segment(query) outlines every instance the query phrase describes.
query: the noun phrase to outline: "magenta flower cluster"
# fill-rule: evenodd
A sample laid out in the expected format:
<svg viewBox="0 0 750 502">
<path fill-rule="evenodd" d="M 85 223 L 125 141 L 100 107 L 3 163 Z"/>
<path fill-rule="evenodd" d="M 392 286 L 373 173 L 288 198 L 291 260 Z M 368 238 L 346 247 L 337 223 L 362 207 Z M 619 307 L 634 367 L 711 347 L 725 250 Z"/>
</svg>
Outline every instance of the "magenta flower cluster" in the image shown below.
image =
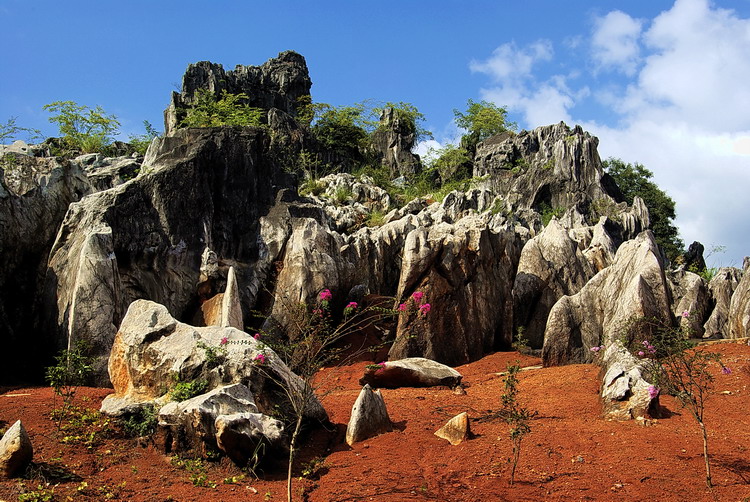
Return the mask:
<svg viewBox="0 0 750 502">
<path fill-rule="evenodd" d="M 266 358 L 265 354 L 261 353 L 259 353 L 253 358 L 253 362 L 256 364 L 260 364 L 261 365 L 266 363 Z"/>
<path fill-rule="evenodd" d="M 349 315 L 353 312 L 358 308 L 358 303 L 353 301 L 348 303 L 344 309 L 344 315 Z"/>
<path fill-rule="evenodd" d="M 595 346 L 590 349 L 591 352 L 597 353 L 602 350 L 604 350 L 605 346 L 603 345 L 599 345 L 601 346 Z"/>
<path fill-rule="evenodd" d="M 328 289 L 323 289 L 319 294 L 319 299 L 324 302 L 330 301 L 332 298 L 332 294 L 330 290 Z"/>
<path fill-rule="evenodd" d="M 647 339 L 642 341 L 643 348 L 636 353 L 640 357 L 654 356 L 656 353 L 656 349 Z"/>
<path fill-rule="evenodd" d="M 649 396 L 651 399 L 655 399 L 659 394 L 660 393 L 660 389 L 654 385 L 650 385 L 648 388 L 648 392 Z"/>
<path fill-rule="evenodd" d="M 423 303 L 424 297 L 424 293 L 420 291 L 415 291 L 411 296 L 406 302 L 399 304 L 398 311 L 403 312 L 409 310 L 409 302 L 413 301 L 414 304 L 419 312 L 422 316 L 426 316 L 426 314 L 430 312 L 432 306 L 428 303 Z"/>
</svg>

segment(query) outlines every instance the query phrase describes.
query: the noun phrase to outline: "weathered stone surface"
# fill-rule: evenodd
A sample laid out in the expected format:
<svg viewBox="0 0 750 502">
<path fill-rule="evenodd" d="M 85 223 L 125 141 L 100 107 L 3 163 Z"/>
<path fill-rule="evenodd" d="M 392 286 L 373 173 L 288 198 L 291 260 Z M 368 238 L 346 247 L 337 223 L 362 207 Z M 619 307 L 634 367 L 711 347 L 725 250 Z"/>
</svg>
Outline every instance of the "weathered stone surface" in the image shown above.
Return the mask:
<svg viewBox="0 0 750 502">
<path fill-rule="evenodd" d="M 434 433 L 437 436 L 448 441 L 453 445 L 456 445 L 469 439 L 471 434 L 468 413 L 464 412 L 452 418 L 444 425 Z"/>
<path fill-rule="evenodd" d="M 517 329 L 522 327 L 530 348 L 542 348 L 547 317 L 552 306 L 563 296 L 577 293 L 596 272 L 578 248 L 578 243 L 570 238 L 567 231 L 553 218 L 542 233 L 527 242 L 522 251 L 513 287 L 514 309 L 514 323 Z"/>
<path fill-rule="evenodd" d="M 649 417 L 649 410 L 655 397 L 650 396 L 649 389 L 651 383 L 644 379 L 643 374 L 644 370 L 643 361 L 635 357 L 618 343 L 611 343 L 604 351 L 601 362 L 603 376 L 600 395 L 602 403 L 602 413 L 604 418 L 615 420 L 627 420 Z"/>
<path fill-rule="evenodd" d="M 419 387 L 442 386 L 455 387 L 461 384 L 462 375 L 453 368 L 429 359 L 418 357 L 412 357 L 399 360 L 385 362 L 378 368 L 367 368 L 364 375 L 360 380 L 361 385 L 367 384 L 377 388 Z"/>
<path fill-rule="evenodd" d="M 392 178 L 400 176 L 417 174 L 421 169 L 421 163 L 418 155 L 413 154 L 412 150 L 415 145 L 416 135 L 412 124 L 406 121 L 401 120 L 398 113 L 391 107 L 387 107 L 382 110 L 380 117 L 380 126 L 374 133 L 371 141 L 373 149 L 380 158 L 383 165 L 388 167 Z"/>
<path fill-rule="evenodd" d="M 282 437 L 283 427 L 281 422 L 259 413 L 252 393 L 249 388 L 240 383 L 227 386 L 219 387 L 209 392 L 182 402 L 171 402 L 159 409 L 159 427 L 165 429 L 166 448 L 171 451 L 193 450 L 205 455 L 207 449 L 222 449 L 234 460 L 244 464 L 253 453 L 259 441 L 266 441 L 270 444 L 278 443 Z"/>
<path fill-rule="evenodd" d="M 365 385 L 359 395 L 353 406 L 350 419 L 346 432 L 346 441 L 350 446 L 357 442 L 376 436 L 383 433 L 392 431 L 392 425 L 388 414 L 384 400 L 379 390 L 373 391 L 369 385 Z"/>
<path fill-rule="evenodd" d="M 742 276 L 742 270 L 732 267 L 722 267 L 717 272 L 708 285 L 710 295 L 714 303 L 714 307 L 708 319 L 704 325 L 704 337 L 711 338 L 729 338 L 729 313 L 732 296 Z"/>
<path fill-rule="evenodd" d="M 708 317 L 711 306 L 708 288 L 704 280 L 698 274 L 682 270 L 669 273 L 668 277 L 673 299 L 673 314 L 678 320 L 681 329 L 692 337 L 701 338 L 704 334 L 704 323 Z"/>
<path fill-rule="evenodd" d="M 89 196 L 71 206 L 51 253 L 47 272 L 44 302 L 46 306 L 45 326 L 64 345 L 80 339 L 89 341 L 96 359 L 96 383 L 107 384 L 106 363 L 117 326 L 131 301 L 143 297 L 162 303 L 180 318 L 190 318 L 190 309 L 194 308 L 202 254 L 207 246 L 221 258 L 242 265 L 249 277 L 237 276 L 238 283 L 252 281 L 259 252 L 260 217 L 274 204 L 277 184 L 286 180 L 264 157 L 264 132 L 249 128 L 219 128 L 215 129 L 183 129 L 154 141 L 144 162 L 146 172 L 130 182 Z M 248 290 L 239 288 L 247 305 L 251 304 Z"/>
<path fill-rule="evenodd" d="M 646 231 L 633 240 L 625 242 L 618 250 L 613 264 L 597 274 L 575 295 L 562 297 L 551 309 L 546 327 L 542 357 L 545 366 L 591 362 L 594 356 L 590 349 L 601 344 L 608 346 L 619 336 L 629 320 L 635 317 L 653 317 L 668 325 L 672 324 L 671 302 L 660 253 L 650 231 Z"/>
<path fill-rule="evenodd" d="M 145 300 L 136 300 L 130 307 L 116 335 L 109 362 L 109 373 L 115 392 L 102 402 L 102 411 L 112 415 L 120 415 L 134 405 L 141 403 L 162 402 L 166 399 L 170 384 L 176 377 L 185 382 L 200 378 L 206 380 L 209 389 L 240 382 L 250 389 L 261 412 L 270 413 L 276 403 L 270 392 L 279 381 L 286 388 L 302 392 L 305 384 L 278 357 L 272 350 L 250 336 L 234 328 L 217 326 L 197 328 L 176 321 L 164 306 Z M 316 398 L 306 414 L 312 418 L 325 419 L 327 415 Z M 214 348 L 219 360 L 210 361 L 205 348 L 201 348 L 199 344 Z M 260 353 L 266 358 L 262 372 L 254 361 Z M 220 348 L 227 352 L 222 355 Z"/>
<path fill-rule="evenodd" d="M 221 317 L 220 326 L 225 327 L 231 327 L 241 331 L 244 330 L 244 326 L 242 310 L 236 276 L 234 268 L 230 266 L 227 278 L 227 284 L 225 292 L 222 299 L 221 308 Z"/>
<path fill-rule="evenodd" d="M 92 153 L 79 156 L 72 160 L 71 163 L 80 167 L 85 173 L 94 191 L 106 190 L 113 187 L 121 184 L 134 178 L 139 174 L 142 164 L 142 157 L 134 156 L 126 156 L 110 158 L 98 153 Z"/>
<path fill-rule="evenodd" d="M 33 447 L 21 420 L 18 420 L 7 430 L 0 440 L 0 478 L 9 478 L 18 476 L 23 474 L 27 466 L 31 463 L 33 456 Z"/>
<path fill-rule="evenodd" d="M 703 254 L 704 250 L 704 246 L 698 241 L 694 241 L 689 247 L 683 257 L 684 261 L 683 265 L 685 270 L 689 270 L 702 271 L 706 269 L 706 265 Z"/>
<path fill-rule="evenodd" d="M 294 116 L 298 105 L 298 98 L 309 95 L 312 84 L 304 57 L 292 51 L 286 51 L 258 66 L 247 66 L 237 65 L 234 70 L 225 71 L 222 65 L 205 61 L 189 65 L 183 78 L 181 93 L 173 92 L 170 105 L 165 112 L 165 134 L 169 135 L 176 130 L 178 123 L 184 116 L 184 109 L 194 104 L 198 90 L 203 89 L 210 91 L 218 98 L 223 90 L 231 94 L 245 93 L 248 97 L 244 104 L 265 109 L 276 108 Z"/>
<path fill-rule="evenodd" d="M 283 437 L 284 429 L 282 422 L 260 413 L 250 413 L 244 412 L 217 416 L 215 423 L 217 447 L 222 451 L 237 464 L 244 465 L 257 453 L 259 457 L 264 451 L 256 450 L 261 443 L 273 446 L 280 444 Z"/>
<path fill-rule="evenodd" d="M 404 246 L 397 297 L 409 298 L 414 291 L 423 291 L 433 314 L 416 312 L 400 315 L 396 339 L 389 353 L 389 359 L 394 360 L 409 357 L 424 357 L 454 366 L 472 361 L 493 350 L 510 346 L 512 339 L 512 285 L 520 251 L 520 240 L 508 224 L 501 224 L 488 213 L 469 215 L 451 224 L 439 220 L 428 227 L 417 227 L 408 234 Z M 424 211 L 421 215 L 431 220 L 430 212 Z"/>
<path fill-rule="evenodd" d="M 750 336 L 750 257 L 745 257 L 743 267 L 742 278 L 738 284 L 731 299 L 728 318 L 729 330 L 729 338 L 741 338 Z"/>
<path fill-rule="evenodd" d="M 0 255 L 0 343 L 4 349 L 0 353 L 0 380 L 6 383 L 40 378 L 41 367 L 64 343 L 57 342 L 49 332 L 38 325 L 38 320 L 46 306 L 39 299 L 48 257 L 59 228 L 70 203 L 78 200 L 91 190 L 89 181 L 79 166 L 55 159 L 9 154 L 0 165 Z M 19 358 L 17 354 L 36 354 L 39 358 Z"/>
</svg>

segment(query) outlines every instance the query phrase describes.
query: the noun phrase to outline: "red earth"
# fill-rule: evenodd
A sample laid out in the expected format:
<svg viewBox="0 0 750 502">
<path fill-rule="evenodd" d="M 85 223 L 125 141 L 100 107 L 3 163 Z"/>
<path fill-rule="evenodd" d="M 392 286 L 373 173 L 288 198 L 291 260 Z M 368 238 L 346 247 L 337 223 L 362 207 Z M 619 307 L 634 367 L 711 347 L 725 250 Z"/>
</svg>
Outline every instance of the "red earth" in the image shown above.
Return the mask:
<svg viewBox="0 0 750 502">
<path fill-rule="evenodd" d="M 360 389 L 358 385 L 365 363 L 322 370 L 317 381 L 334 428 L 309 434 L 295 476 L 294 499 L 319 502 L 388 501 L 649 500 L 705 500 L 750 501 L 750 389 L 750 346 L 727 342 L 710 347 L 722 353 L 724 363 L 733 370 L 728 376 L 716 371 L 714 388 L 706 409 L 714 489 L 706 488 L 701 434 L 696 421 L 669 396 L 660 397 L 668 416 L 644 423 L 603 421 L 598 400 L 598 367 L 590 364 L 527 370 L 519 374 L 519 401 L 538 412 L 524 441 L 514 484 L 509 484 L 511 446 L 506 422 L 478 420 L 500 406 L 505 366 L 518 360 L 522 366 L 539 365 L 539 359 L 514 352 L 497 353 L 457 368 L 464 376 L 466 395 L 456 394 L 446 388 L 407 388 L 382 390 L 395 430 L 350 447 L 342 441 L 352 405 Z M 36 492 L 38 501 L 54 491 L 52 500 L 207 501 L 286 500 L 284 462 L 259 468 L 257 480 L 225 459 L 190 467 L 163 453 L 153 442 L 128 438 L 111 422 L 109 435 L 87 447 L 84 439 L 71 438 L 71 432 L 59 432 L 49 413 L 53 408 L 53 394 L 50 388 L 5 388 L 0 396 L 0 428 L 6 428 L 21 418 L 34 446 L 34 462 L 25 479 L 0 480 L 0 502 L 16 501 L 22 492 Z M 455 446 L 433 435 L 448 419 L 466 410 L 471 418 L 472 439 Z M 81 406 L 96 409 L 109 389 L 80 388 L 75 401 Z M 301 480 L 303 466 L 316 458 L 318 467 Z"/>
</svg>

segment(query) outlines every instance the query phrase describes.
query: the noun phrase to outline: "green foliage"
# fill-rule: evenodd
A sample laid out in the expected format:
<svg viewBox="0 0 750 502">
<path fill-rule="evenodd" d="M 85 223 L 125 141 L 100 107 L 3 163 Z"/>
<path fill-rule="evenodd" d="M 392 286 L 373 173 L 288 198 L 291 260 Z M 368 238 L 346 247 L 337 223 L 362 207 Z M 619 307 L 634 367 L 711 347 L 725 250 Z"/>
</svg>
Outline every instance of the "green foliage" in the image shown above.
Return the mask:
<svg viewBox="0 0 750 502">
<path fill-rule="evenodd" d="M 77 406 L 69 406 L 65 408 L 56 409 L 51 412 L 51 418 L 59 424 L 59 429 L 62 434 L 61 442 L 65 444 L 76 444 L 83 445 L 90 451 L 101 444 L 104 439 L 111 437 L 114 433 L 112 419 L 104 415 L 99 411 Z"/>
<path fill-rule="evenodd" d="M 382 226 L 385 222 L 385 212 L 378 210 L 374 210 L 370 212 L 370 213 L 366 222 L 366 226 L 371 227 L 378 227 Z"/>
<path fill-rule="evenodd" d="M 56 365 L 46 368 L 46 380 L 53 387 L 55 395 L 62 396 L 64 407 L 70 406 L 75 396 L 78 387 L 85 384 L 92 373 L 92 359 L 86 355 L 88 348 L 86 343 L 80 341 L 75 344 L 74 349 L 66 350 L 62 350 L 59 355 L 55 357 Z"/>
<path fill-rule="evenodd" d="M 129 415 L 122 420 L 122 425 L 126 433 L 132 437 L 147 437 L 152 435 L 156 430 L 158 423 L 158 414 L 155 405 L 146 405 L 138 410 L 137 412 Z"/>
<path fill-rule="evenodd" d="M 136 153 L 141 155 L 145 155 L 147 149 L 153 140 L 160 135 L 158 131 L 156 131 L 152 124 L 145 120 L 143 122 L 146 133 L 139 135 L 129 135 L 129 143 Z"/>
<path fill-rule="evenodd" d="M 617 204 L 609 198 L 600 198 L 592 201 L 590 208 L 590 213 L 591 217 L 594 221 L 598 221 L 601 216 L 605 216 L 614 221 L 618 216 Z"/>
<path fill-rule="evenodd" d="M 188 382 L 177 382 L 172 389 L 170 396 L 173 401 L 184 401 L 206 392 L 209 383 L 204 379 L 196 379 Z"/>
<path fill-rule="evenodd" d="M 25 128 L 17 125 L 17 117 L 10 117 L 5 124 L 0 124 L 0 144 L 11 142 L 12 140 L 19 139 L 19 135 L 23 134 L 27 139 L 30 142 L 41 140 L 44 137 L 38 129 Z"/>
<path fill-rule="evenodd" d="M 315 122 L 311 129 L 314 136 L 323 148 L 334 154 L 359 161 L 362 159 L 362 151 L 366 148 L 369 135 L 366 129 L 367 123 L 364 115 L 366 108 L 364 103 L 358 103 L 354 105 L 335 107 L 324 103 L 315 105 Z"/>
<path fill-rule="evenodd" d="M 676 257 L 683 253 L 684 244 L 679 237 L 678 229 L 674 226 L 673 221 L 676 216 L 675 209 L 675 202 L 651 180 L 654 174 L 639 163 L 630 164 L 616 158 L 609 158 L 603 162 L 603 166 L 609 175 L 613 178 L 623 194 L 628 204 L 632 204 L 634 196 L 639 196 L 644 202 L 649 211 L 651 226 L 656 242 L 661 246 L 670 260 L 674 261 Z"/>
<path fill-rule="evenodd" d="M 452 144 L 446 144 L 443 148 L 430 150 L 428 160 L 426 163 L 427 172 L 432 171 L 437 173 L 441 182 L 444 183 L 466 179 L 471 176 L 472 159 L 470 154 L 465 148 L 456 146 Z"/>
<path fill-rule="evenodd" d="M 199 89 L 195 95 L 195 104 L 189 109 L 179 125 L 183 127 L 207 127 L 230 126 L 242 126 L 263 127 L 266 114 L 265 110 L 248 106 L 242 102 L 249 99 L 245 93 L 231 94 L 223 90 L 218 100 L 213 92 L 205 89 Z"/>
<path fill-rule="evenodd" d="M 466 135 L 462 137 L 462 144 L 468 151 L 473 151 L 478 143 L 496 134 L 508 131 L 513 132 L 517 127 L 516 123 L 507 121 L 507 109 L 484 100 L 476 102 L 470 98 L 467 102 L 467 108 L 465 112 L 454 109 L 455 122 L 457 126 L 468 131 Z"/>
<path fill-rule="evenodd" d="M 189 474 L 189 478 L 193 486 L 200 487 L 215 488 L 219 485 L 208 478 L 207 466 L 203 460 L 199 459 L 182 459 L 176 456 L 172 458 L 172 464 L 176 467 L 185 469 Z"/>
<path fill-rule="evenodd" d="M 319 196 L 325 191 L 325 187 L 324 183 L 317 179 L 309 178 L 311 179 L 306 179 L 300 187 L 299 194 L 305 196 Z"/>
<path fill-rule="evenodd" d="M 348 201 L 353 197 L 352 191 L 349 188 L 341 186 L 336 189 L 333 196 L 333 202 L 338 206 L 344 205 Z"/>
<path fill-rule="evenodd" d="M 395 120 L 398 120 L 401 131 L 414 135 L 414 140 L 415 144 L 428 139 L 433 139 L 432 132 L 424 128 L 425 117 L 415 106 L 410 103 L 400 102 L 388 102 L 380 106 L 373 107 L 373 114 L 379 116 L 385 108 L 392 108 L 395 116 Z M 382 124 L 378 123 L 378 127 L 389 127 L 393 124 Z"/>
<path fill-rule="evenodd" d="M 548 203 L 543 202 L 539 206 L 538 210 L 541 217 L 541 221 L 543 226 L 547 226 L 553 217 L 558 218 L 564 215 L 565 211 L 565 207 L 558 207 L 552 208 Z"/>
<path fill-rule="evenodd" d="M 113 142 L 112 136 L 117 134 L 120 123 L 114 115 L 109 115 L 99 106 L 93 109 L 83 105 L 79 105 L 73 101 L 58 101 L 46 105 L 42 108 L 54 114 L 48 119 L 52 123 L 56 123 L 65 144 L 70 151 L 79 151 L 83 153 L 106 152 L 107 147 Z"/>
<path fill-rule="evenodd" d="M 43 485 L 39 484 L 36 489 L 38 490 L 26 492 L 19 494 L 18 498 L 18 502 L 50 502 L 54 500 L 54 488 L 47 488 Z"/>
<path fill-rule="evenodd" d="M 516 335 L 515 340 L 512 344 L 513 348 L 520 353 L 525 354 L 531 354 L 531 349 L 528 344 L 528 340 L 525 336 L 525 326 L 518 326 Z"/>
<path fill-rule="evenodd" d="M 502 406 L 501 410 L 506 422 L 509 426 L 509 436 L 513 445 L 511 463 L 511 469 L 510 484 L 514 484 L 515 473 L 520 455 L 522 439 L 531 432 L 530 421 L 536 414 L 527 408 L 521 406 L 518 401 L 518 375 L 520 368 L 519 364 L 511 365 L 506 366 L 507 371 L 504 386 L 504 392 L 501 397 L 501 402 Z"/>
<path fill-rule="evenodd" d="M 220 365 L 225 361 L 227 353 L 227 348 L 223 346 L 213 347 L 215 346 L 210 346 L 202 342 L 198 342 L 197 347 L 204 350 L 205 354 L 206 362 L 208 368 L 211 369 L 216 367 Z"/>
</svg>

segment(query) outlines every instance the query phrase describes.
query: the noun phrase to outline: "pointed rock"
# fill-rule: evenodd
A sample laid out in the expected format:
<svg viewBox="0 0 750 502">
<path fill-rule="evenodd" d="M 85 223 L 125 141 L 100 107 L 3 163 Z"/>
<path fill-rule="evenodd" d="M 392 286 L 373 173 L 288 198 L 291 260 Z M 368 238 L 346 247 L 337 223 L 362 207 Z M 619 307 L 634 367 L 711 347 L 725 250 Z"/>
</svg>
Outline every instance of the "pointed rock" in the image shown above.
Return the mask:
<svg viewBox="0 0 750 502">
<path fill-rule="evenodd" d="M 457 445 L 464 441 L 469 439 L 471 434 L 470 429 L 468 413 L 464 412 L 450 419 L 444 426 L 437 430 L 434 434 L 439 437 L 448 441 L 453 445 Z"/>
<path fill-rule="evenodd" d="M 226 288 L 222 299 L 221 318 L 221 327 L 232 327 L 241 331 L 244 330 L 243 319 L 238 286 L 234 267 L 230 267 L 228 272 Z"/>
<path fill-rule="evenodd" d="M 8 478 L 22 474 L 33 458 L 33 448 L 27 433 L 20 420 L 18 420 L 7 431 L 0 440 L 0 478 L 6 477 Z"/>
<path fill-rule="evenodd" d="M 350 420 L 347 427 L 346 434 L 346 441 L 350 446 L 357 442 L 373 437 L 382 433 L 393 431 L 384 400 L 379 390 L 374 391 L 369 385 L 365 385 L 359 395 L 353 406 Z"/>
</svg>

